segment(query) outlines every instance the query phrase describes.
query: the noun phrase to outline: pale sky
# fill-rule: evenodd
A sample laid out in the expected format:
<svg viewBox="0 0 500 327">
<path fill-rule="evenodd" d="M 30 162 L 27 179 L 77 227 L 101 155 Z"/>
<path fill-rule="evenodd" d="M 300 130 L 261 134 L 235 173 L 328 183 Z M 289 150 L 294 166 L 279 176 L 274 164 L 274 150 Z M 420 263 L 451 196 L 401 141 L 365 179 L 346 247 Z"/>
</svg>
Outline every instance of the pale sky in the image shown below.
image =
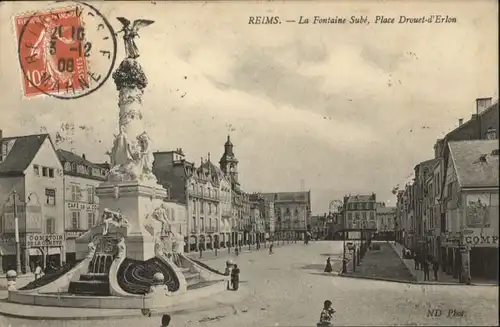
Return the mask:
<svg viewBox="0 0 500 327">
<path fill-rule="evenodd" d="M 498 7 L 496 1 L 451 1 L 387 1 L 271 2 L 169 3 L 97 2 L 91 3 L 105 15 L 116 30 L 122 27 L 115 17 L 124 16 L 131 20 L 142 18 L 154 20 L 154 24 L 142 29 L 136 41 L 141 53 L 140 61 L 149 80 L 144 96 L 145 126 L 154 143 L 155 150 L 167 150 L 182 147 L 189 160 L 197 163 L 210 152 L 213 161 L 219 161 L 227 134 L 231 135 L 239 165 L 239 174 L 242 187 L 247 192 L 299 191 L 302 179 L 306 190 L 312 190 L 312 214 L 327 212 L 329 201 L 350 193 L 376 193 L 378 200 L 396 204 L 391 188 L 406 181 L 418 162 L 432 158 L 434 141 L 458 125 L 458 118 L 469 119 L 475 108 L 475 99 L 479 97 L 498 97 Z M 90 161 L 105 161 L 118 127 L 117 91 L 111 78 L 96 92 L 80 99 L 67 101 L 49 97 L 24 98 L 12 19 L 15 15 L 50 6 L 48 2 L 3 3 L 0 8 L 2 52 L 0 56 L 1 72 L 0 126 L 6 136 L 39 133 L 43 127 L 53 136 L 59 131 L 69 139 L 59 146 L 86 155 Z M 419 17 L 432 14 L 448 15 L 457 18 L 456 24 L 320 25 L 300 25 L 289 23 L 274 25 L 248 25 L 250 15 L 278 15 L 283 20 L 315 15 L 336 16 L 367 15 L 371 22 L 375 15 Z M 124 45 L 119 39 L 116 68 L 124 56 Z M 74 124 L 74 132 L 61 131 L 61 123 Z"/>
</svg>

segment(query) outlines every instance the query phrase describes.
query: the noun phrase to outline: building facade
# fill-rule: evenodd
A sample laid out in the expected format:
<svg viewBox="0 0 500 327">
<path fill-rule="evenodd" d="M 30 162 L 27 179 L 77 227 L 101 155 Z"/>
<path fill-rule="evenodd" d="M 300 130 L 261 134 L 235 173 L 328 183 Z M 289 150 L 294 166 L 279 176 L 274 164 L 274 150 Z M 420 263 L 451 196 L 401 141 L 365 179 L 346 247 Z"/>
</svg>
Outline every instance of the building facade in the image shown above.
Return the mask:
<svg viewBox="0 0 500 327">
<path fill-rule="evenodd" d="M 200 165 L 196 167 L 194 163 L 187 161 L 184 152 L 180 148 L 173 151 L 154 152 L 153 172 L 158 180 L 169 192 L 170 200 L 186 205 L 187 227 L 185 238 L 186 243 L 185 252 L 225 247 L 232 247 L 243 242 L 244 220 L 250 221 L 251 211 L 249 196 L 241 190 L 238 178 L 238 161 L 234 154 L 233 145 L 229 136 L 224 146 L 224 152 L 217 167 L 212 161 L 209 153 L 207 159 L 201 159 Z"/>
<path fill-rule="evenodd" d="M 311 226 L 310 230 L 312 238 L 317 239 L 325 239 L 328 234 L 328 225 L 329 227 L 328 220 L 329 218 L 326 213 L 324 215 L 314 216 L 311 217 Z"/>
<path fill-rule="evenodd" d="M 433 244 L 432 239 L 433 231 L 430 227 L 430 211 L 426 200 L 429 196 L 430 192 L 428 188 L 429 180 L 434 175 L 434 167 L 436 163 L 437 159 L 432 159 L 421 162 L 414 167 L 415 179 L 413 185 L 413 192 L 412 203 L 413 213 L 412 217 L 415 237 L 413 239 L 412 248 L 421 253 L 426 253 L 431 254 L 433 251 Z"/>
<path fill-rule="evenodd" d="M 231 224 L 232 230 L 229 242 L 230 242 L 230 246 L 241 245 L 243 241 L 245 226 L 244 221 L 248 221 L 250 218 L 250 202 L 249 195 L 242 190 L 239 180 L 238 164 L 239 162 L 234 153 L 234 147 L 229 135 L 224 145 L 224 152 L 219 161 L 220 168 L 224 175 L 229 179 L 231 186 L 231 193 L 232 211 Z"/>
<path fill-rule="evenodd" d="M 183 150 L 179 148 L 172 151 L 154 152 L 153 172 L 164 188 L 168 190 L 169 201 L 185 207 L 185 228 L 181 231 L 185 238 L 185 252 L 209 249 L 216 247 L 225 246 L 226 235 L 220 234 L 224 230 L 221 218 L 221 196 L 228 195 L 221 192 L 221 185 L 218 173 L 209 160 L 205 161 L 202 159 L 199 167 L 195 167 L 194 163 L 186 160 Z"/>
<path fill-rule="evenodd" d="M 94 164 L 86 159 L 85 154 L 79 156 L 69 151 L 58 149 L 57 154 L 63 168 L 64 200 L 64 219 L 65 241 L 65 261 L 69 263 L 75 262 L 76 258 L 75 249 L 75 242 L 76 238 L 82 235 L 101 221 L 99 214 L 99 200 L 95 192 L 96 187 L 101 183 L 106 180 L 109 169 L 103 167 L 103 165 Z"/>
<path fill-rule="evenodd" d="M 259 216 L 261 220 L 259 232 L 260 234 L 259 242 L 268 241 L 273 240 L 275 231 L 274 202 L 259 193 L 254 193 L 249 195 L 249 198 L 253 206 L 259 209 Z"/>
<path fill-rule="evenodd" d="M 376 195 L 373 193 L 369 195 L 350 195 L 344 197 L 344 204 L 343 211 L 344 225 L 345 229 L 371 229 L 375 231 L 377 227 L 376 214 Z"/>
<path fill-rule="evenodd" d="M 471 157 L 469 161 L 458 164 L 452 156 L 454 151 L 458 153 L 457 158 L 463 156 L 462 152 L 470 141 L 473 145 L 465 152 L 470 156 L 486 155 L 486 159 L 495 160 L 495 156 L 490 153 L 484 142 L 490 142 L 498 145 L 497 127 L 499 123 L 499 106 L 498 101 L 492 105 L 492 98 L 481 98 L 476 100 L 476 107 L 475 112 L 467 122 L 459 118 L 458 126 L 443 138 L 437 140 L 434 146 L 434 159 L 424 161 L 415 167 L 415 175 L 413 182 L 406 184 L 404 190 L 398 191 L 397 212 L 398 232 L 400 241 L 407 247 L 415 251 L 438 258 L 444 271 L 457 277 L 460 271 L 466 263 L 462 259 L 470 253 L 471 272 L 476 269 L 472 275 L 483 274 L 484 267 L 493 267 L 495 262 L 492 258 L 493 250 L 486 250 L 478 248 L 494 248 L 495 245 L 466 246 L 467 240 L 482 240 L 481 235 L 475 235 L 476 231 L 460 220 L 468 209 L 459 203 L 467 203 L 467 192 L 483 190 L 483 186 L 464 187 L 459 175 L 460 166 L 467 167 L 477 160 Z M 469 209 L 496 213 L 496 195 L 489 195 L 484 195 L 481 204 L 488 203 L 485 209 Z M 470 172 L 469 176 L 474 176 L 479 183 L 484 182 L 484 173 L 489 177 L 489 173 L 473 165 L 476 169 Z M 492 241 L 495 234 L 488 235 L 483 233 L 484 239 Z M 496 184 L 491 181 L 486 189 L 491 191 Z M 477 153 L 479 148 L 484 148 L 483 154 Z M 477 199 L 468 201 L 474 203 L 478 203 Z M 463 249 L 475 248 L 469 252 Z"/>
<path fill-rule="evenodd" d="M 498 170 L 499 160 L 499 146 L 497 140 L 478 140 L 474 141 L 461 141 L 448 143 L 448 152 L 445 162 L 447 169 L 444 177 L 441 198 L 445 211 L 446 230 L 443 234 L 442 251 L 442 259 L 448 272 L 457 277 L 461 269 L 468 268 L 472 278 L 478 277 L 498 280 L 498 244 L 499 237 L 498 230 L 499 174 Z"/>
<path fill-rule="evenodd" d="M 377 203 L 376 214 L 377 239 L 391 240 L 395 240 L 395 236 L 396 216 L 397 207 L 386 206 L 382 201 L 381 203 Z"/>
<path fill-rule="evenodd" d="M 27 273 L 32 272 L 36 263 L 46 267 L 48 262 L 62 263 L 64 259 L 64 198 L 63 169 L 49 134 L 42 134 L 14 137 L 2 137 L 0 132 L 0 197 L 1 201 L 0 214 L 1 219 L 0 230 L 2 237 L 0 245 L 1 270 L 16 269 L 15 226 L 14 211 L 18 214 L 19 240 L 21 247 L 21 266 L 22 272 Z"/>
<path fill-rule="evenodd" d="M 311 191 L 304 191 L 302 192 L 290 192 L 268 193 L 262 193 L 263 196 L 270 201 L 274 202 L 275 233 L 278 237 L 278 239 L 287 240 L 304 240 L 311 224 Z"/>
</svg>

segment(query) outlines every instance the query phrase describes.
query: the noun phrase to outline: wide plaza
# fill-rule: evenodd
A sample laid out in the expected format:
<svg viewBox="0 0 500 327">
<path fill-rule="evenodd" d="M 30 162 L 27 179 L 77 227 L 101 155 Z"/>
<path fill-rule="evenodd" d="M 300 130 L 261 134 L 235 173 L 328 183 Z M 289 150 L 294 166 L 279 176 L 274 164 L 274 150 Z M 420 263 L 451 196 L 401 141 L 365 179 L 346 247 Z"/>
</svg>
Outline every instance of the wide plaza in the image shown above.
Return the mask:
<svg viewBox="0 0 500 327">
<path fill-rule="evenodd" d="M 334 325 L 498 325 L 498 288 L 493 286 L 435 285 L 420 285 L 350 278 L 323 273 L 326 258 L 331 256 L 334 272 L 341 268 L 342 241 L 320 241 L 305 245 L 300 243 L 275 246 L 273 256 L 264 248 L 248 252 L 248 248 L 238 256 L 220 253 L 218 257 L 204 261 L 211 266 L 222 271 L 226 260 L 231 259 L 241 268 L 241 284 L 238 292 L 229 291 L 185 305 L 171 308 L 172 326 L 260 327 L 265 326 L 314 326 L 318 320 L 323 301 L 327 299 L 331 300 L 336 311 Z M 33 327 L 120 326 L 160 326 L 160 316 L 138 317 L 122 319 L 90 320 L 30 320 L 0 316 L 0 326 Z M 442 310 L 442 317 L 430 317 L 429 310 Z M 62 317 L 68 311 L 77 309 L 60 309 Z M 448 312 L 456 312 L 455 316 L 448 316 Z"/>
</svg>

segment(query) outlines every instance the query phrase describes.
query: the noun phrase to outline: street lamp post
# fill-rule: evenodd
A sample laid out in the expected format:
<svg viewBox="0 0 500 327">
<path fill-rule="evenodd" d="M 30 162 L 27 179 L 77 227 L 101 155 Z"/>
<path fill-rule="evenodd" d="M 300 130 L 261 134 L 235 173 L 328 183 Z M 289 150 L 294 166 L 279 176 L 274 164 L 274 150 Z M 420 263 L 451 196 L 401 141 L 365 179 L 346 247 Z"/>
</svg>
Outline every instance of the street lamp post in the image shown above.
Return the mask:
<svg viewBox="0 0 500 327">
<path fill-rule="evenodd" d="M 15 233 L 16 253 L 16 271 L 18 275 L 21 273 L 21 251 L 20 247 L 19 230 L 19 219 L 17 213 L 17 204 L 16 199 L 18 195 L 15 189 L 13 192 L 14 219 L 15 221 Z"/>
<path fill-rule="evenodd" d="M 343 254 L 342 269 L 342 273 L 347 273 L 347 269 L 346 254 L 346 234 L 344 230 L 343 235 Z"/>
</svg>

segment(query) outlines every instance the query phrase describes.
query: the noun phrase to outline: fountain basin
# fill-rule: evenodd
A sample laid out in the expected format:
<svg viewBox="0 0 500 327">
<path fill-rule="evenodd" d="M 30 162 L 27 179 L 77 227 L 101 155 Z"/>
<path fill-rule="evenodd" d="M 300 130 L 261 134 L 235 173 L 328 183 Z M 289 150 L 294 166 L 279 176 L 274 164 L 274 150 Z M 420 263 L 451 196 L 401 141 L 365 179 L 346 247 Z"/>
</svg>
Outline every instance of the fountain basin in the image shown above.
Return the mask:
<svg viewBox="0 0 500 327">
<path fill-rule="evenodd" d="M 172 295 L 173 296 L 154 297 L 146 295 L 139 295 L 126 297 L 112 296 L 95 296 L 75 295 L 67 293 L 26 293 L 15 291 L 10 291 L 8 295 L 8 301 L 19 304 L 43 306 L 60 307 L 94 308 L 109 309 L 148 309 L 163 308 L 178 304 L 187 302 L 214 295 L 221 292 L 225 291 L 226 283 L 225 279 L 224 280 L 208 281 L 195 284 L 188 288 L 188 292 Z"/>
</svg>

